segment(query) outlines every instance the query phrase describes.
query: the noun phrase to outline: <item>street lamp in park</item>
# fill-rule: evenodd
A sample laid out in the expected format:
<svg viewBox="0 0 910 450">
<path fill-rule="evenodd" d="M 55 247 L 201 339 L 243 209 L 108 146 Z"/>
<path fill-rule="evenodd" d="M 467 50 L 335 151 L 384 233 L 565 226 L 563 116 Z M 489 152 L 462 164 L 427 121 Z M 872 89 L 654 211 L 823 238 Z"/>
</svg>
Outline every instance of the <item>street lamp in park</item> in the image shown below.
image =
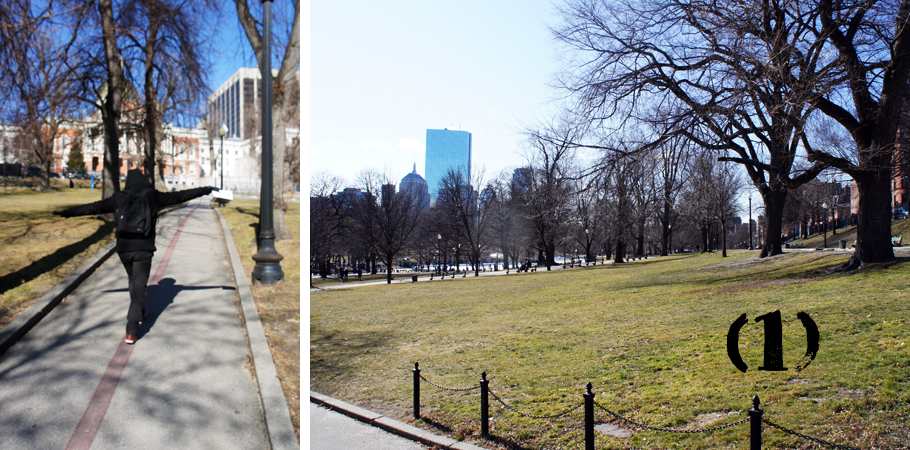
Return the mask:
<svg viewBox="0 0 910 450">
<path fill-rule="evenodd" d="M 827 212 L 828 206 L 826 202 L 823 202 L 822 205 L 824 218 L 823 221 L 823 247 L 826 248 L 827 246 Z"/>
<path fill-rule="evenodd" d="M 254 283 L 258 281 L 265 285 L 274 285 L 285 278 L 279 262 L 284 258 L 276 250 L 274 244 L 275 236 L 273 220 L 273 166 L 272 143 L 273 139 L 272 116 L 272 78 L 270 41 L 271 43 L 271 0 L 263 0 L 262 42 L 266 43 L 262 46 L 260 63 L 262 84 L 261 106 L 262 118 L 261 122 L 262 152 L 261 160 L 262 168 L 261 172 L 260 215 L 258 251 L 252 258 L 256 263 L 252 272 L 252 279 Z M 281 140 L 286 137 L 280 136 Z"/>
<path fill-rule="evenodd" d="M 228 131 L 227 125 L 223 123 L 221 127 L 219 128 L 218 133 L 220 137 L 221 144 L 220 167 L 220 187 L 223 191 L 224 187 L 223 175 L 224 169 L 224 152 L 223 143 L 224 137 Z"/>
<path fill-rule="evenodd" d="M 590 232 L 586 227 L 585 229 L 585 263 L 586 267 L 591 261 L 588 261 L 589 256 L 588 253 L 591 253 L 591 244 L 590 237 Z"/>
<path fill-rule="evenodd" d="M 749 249 L 753 251 L 753 237 L 752 216 L 752 209 L 751 194 L 749 197 Z"/>
<path fill-rule="evenodd" d="M 837 204 L 838 198 L 837 196 L 833 196 L 832 199 L 831 218 L 832 216 L 832 236 L 836 236 L 836 228 L 837 224 L 836 219 Z"/>
</svg>

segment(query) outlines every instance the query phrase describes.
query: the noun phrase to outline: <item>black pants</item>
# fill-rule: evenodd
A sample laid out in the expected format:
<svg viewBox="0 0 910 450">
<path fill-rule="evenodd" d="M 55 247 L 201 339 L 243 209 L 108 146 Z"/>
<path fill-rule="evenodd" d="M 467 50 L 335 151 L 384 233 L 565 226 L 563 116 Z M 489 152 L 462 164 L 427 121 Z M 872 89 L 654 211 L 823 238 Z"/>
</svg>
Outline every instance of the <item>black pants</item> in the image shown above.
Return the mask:
<svg viewBox="0 0 910 450">
<path fill-rule="evenodd" d="M 120 252 L 118 255 L 128 275 L 130 299 L 130 304 L 127 315 L 127 324 L 126 333 L 136 336 L 139 332 L 139 322 L 143 320 L 145 309 L 145 299 L 152 261 L 153 256 L 153 252 L 147 251 Z"/>
</svg>

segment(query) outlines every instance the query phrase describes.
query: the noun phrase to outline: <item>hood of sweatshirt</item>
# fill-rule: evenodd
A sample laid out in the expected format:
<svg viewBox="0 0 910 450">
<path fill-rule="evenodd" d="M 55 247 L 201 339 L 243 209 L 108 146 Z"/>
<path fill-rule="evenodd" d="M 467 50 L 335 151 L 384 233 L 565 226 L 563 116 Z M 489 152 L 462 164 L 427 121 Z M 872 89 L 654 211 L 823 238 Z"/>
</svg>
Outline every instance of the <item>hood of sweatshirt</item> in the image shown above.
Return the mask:
<svg viewBox="0 0 910 450">
<path fill-rule="evenodd" d="M 143 190 L 150 187 L 148 181 L 139 169 L 130 169 L 127 174 L 124 190 L 137 194 Z"/>
</svg>

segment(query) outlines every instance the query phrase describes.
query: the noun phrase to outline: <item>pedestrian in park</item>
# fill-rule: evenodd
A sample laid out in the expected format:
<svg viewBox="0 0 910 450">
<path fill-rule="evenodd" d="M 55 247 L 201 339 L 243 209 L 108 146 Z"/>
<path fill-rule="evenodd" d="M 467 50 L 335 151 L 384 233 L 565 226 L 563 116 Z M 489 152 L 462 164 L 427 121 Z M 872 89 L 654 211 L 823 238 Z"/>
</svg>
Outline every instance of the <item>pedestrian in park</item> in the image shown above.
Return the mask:
<svg viewBox="0 0 910 450">
<path fill-rule="evenodd" d="M 167 206 L 181 203 L 209 194 L 219 188 L 205 187 L 173 192 L 160 192 L 150 187 L 147 180 L 139 169 L 128 170 L 124 189 L 101 201 L 73 207 L 60 211 L 54 211 L 53 214 L 66 218 L 77 216 L 113 213 L 128 204 L 141 204 L 140 196 L 147 201 L 150 220 L 146 234 L 134 234 L 118 229 L 116 233 L 116 244 L 115 249 L 126 271 L 129 284 L 130 304 L 128 309 L 125 342 L 131 345 L 137 340 L 141 324 L 145 316 L 145 299 L 154 252 L 158 249 L 155 245 L 157 216 L 160 209 Z M 114 219 L 120 222 L 119 213 Z"/>
<path fill-rule="evenodd" d="M 359 268 L 357 269 L 358 281 L 362 281 L 362 275 L 363 271 L 362 268 Z"/>
</svg>

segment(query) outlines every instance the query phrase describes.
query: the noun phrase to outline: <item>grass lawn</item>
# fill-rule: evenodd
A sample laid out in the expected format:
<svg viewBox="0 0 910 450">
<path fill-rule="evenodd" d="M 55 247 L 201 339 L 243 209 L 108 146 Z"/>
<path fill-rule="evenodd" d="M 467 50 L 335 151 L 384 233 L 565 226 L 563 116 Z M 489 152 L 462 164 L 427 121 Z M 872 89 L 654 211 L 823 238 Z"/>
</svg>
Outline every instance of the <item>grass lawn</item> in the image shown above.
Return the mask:
<svg viewBox="0 0 910 450">
<path fill-rule="evenodd" d="M 412 369 L 418 360 L 424 377 L 440 385 L 459 388 L 475 386 L 485 370 L 493 393 L 521 412 L 538 415 L 554 414 L 581 404 L 585 383 L 592 382 L 598 404 L 652 426 L 678 428 L 716 426 L 744 419 L 753 395 L 759 395 L 768 420 L 811 436 L 861 448 L 908 448 L 910 431 L 910 259 L 875 265 L 853 274 L 827 274 L 825 269 L 846 261 L 849 255 L 829 252 L 793 252 L 759 261 L 757 252 L 733 251 L 730 256 L 686 254 L 613 265 L 544 272 L 310 292 L 310 367 L 311 389 L 413 424 L 492 448 L 583 448 L 582 410 L 557 419 L 528 419 L 502 408 L 491 398 L 491 441 L 479 438 L 479 394 L 444 391 L 422 382 L 422 421 L 411 419 Z M 749 426 L 745 425 L 696 435 L 637 430 L 627 439 L 598 434 L 597 449 L 656 448 L 747 448 Z M 764 327 L 755 317 L 777 310 L 782 312 L 784 371 L 763 372 Z M 806 351 L 806 333 L 796 313 L 808 312 L 820 330 L 820 349 L 814 362 L 799 373 L 794 368 Z M 726 338 L 730 325 L 743 313 L 750 321 L 742 328 L 739 347 L 749 371 L 739 372 L 727 357 Z M 766 426 L 763 435 L 765 448 L 822 448 Z M 598 408 L 595 417 L 598 424 L 615 420 Z"/>
<path fill-rule="evenodd" d="M 284 257 L 280 264 L 285 276 L 285 281 L 272 286 L 251 285 L 251 289 L 271 351 L 292 418 L 293 425 L 299 441 L 300 380 L 300 203 L 290 203 L 285 219 L 293 239 L 275 242 L 276 251 Z M 254 226 L 258 225 L 259 215 L 259 200 L 235 199 L 226 206 L 220 209 L 229 225 L 248 279 L 250 279 L 255 263 L 251 258 L 257 251 Z"/>
<path fill-rule="evenodd" d="M 51 211 L 100 200 L 101 190 L 73 189 L 63 189 L 58 192 L 42 193 L 26 188 L 0 188 L 0 252 L 0 329 L 4 326 L 113 240 L 114 224 L 89 216 L 64 219 L 52 215 Z"/>
</svg>

